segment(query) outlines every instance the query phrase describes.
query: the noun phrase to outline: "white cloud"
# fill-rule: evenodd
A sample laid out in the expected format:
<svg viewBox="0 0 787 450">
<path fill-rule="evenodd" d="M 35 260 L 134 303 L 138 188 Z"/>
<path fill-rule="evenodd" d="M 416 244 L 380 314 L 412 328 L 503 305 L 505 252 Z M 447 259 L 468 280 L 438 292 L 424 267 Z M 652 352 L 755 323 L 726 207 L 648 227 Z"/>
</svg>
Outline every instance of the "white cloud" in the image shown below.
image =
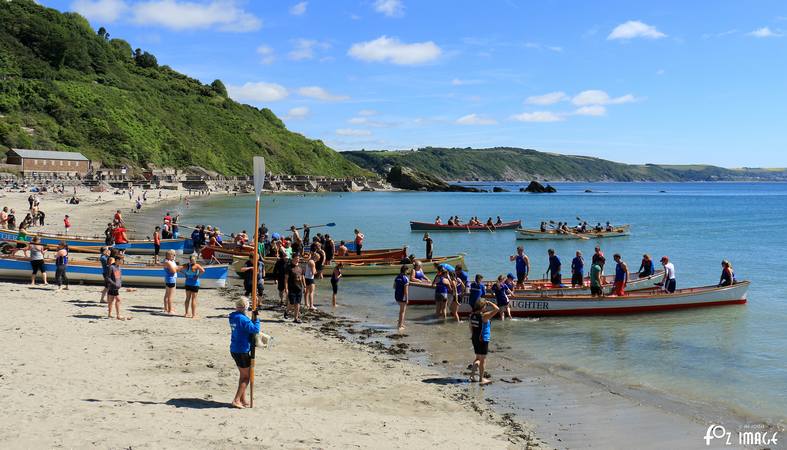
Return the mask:
<svg viewBox="0 0 787 450">
<path fill-rule="evenodd" d="M 470 85 L 481 84 L 482 82 L 481 80 L 477 80 L 465 79 L 454 78 L 451 82 L 452 86 L 457 86 Z"/>
<path fill-rule="evenodd" d="M 599 105 L 589 105 L 587 106 L 583 106 L 575 110 L 574 113 L 575 115 L 596 116 L 604 116 L 606 113 L 606 107 Z"/>
<path fill-rule="evenodd" d="M 389 17 L 400 17 L 404 15 L 404 3 L 400 0 L 376 0 L 374 4 L 374 9 L 379 12 Z"/>
<path fill-rule="evenodd" d="M 607 39 L 612 40 L 620 39 L 625 40 L 637 38 L 657 39 L 666 37 L 667 35 L 661 32 L 655 27 L 636 20 L 631 20 L 616 26 L 608 36 Z"/>
<path fill-rule="evenodd" d="M 309 2 L 303 1 L 292 6 L 289 10 L 290 14 L 298 16 L 302 15 L 306 12 L 308 3 Z"/>
<path fill-rule="evenodd" d="M 106 23 L 112 23 L 126 11 L 128 7 L 126 3 L 122 0 L 77 0 L 70 5 L 72 9 L 87 18 L 94 21 Z"/>
<path fill-rule="evenodd" d="M 256 50 L 257 54 L 262 58 L 260 60 L 262 64 L 272 64 L 275 60 L 275 53 L 273 49 L 265 44 L 259 46 Z"/>
<path fill-rule="evenodd" d="M 483 117 L 473 113 L 461 117 L 456 120 L 456 123 L 462 125 L 493 125 L 497 124 L 497 121 L 493 119 Z"/>
<path fill-rule="evenodd" d="M 545 45 L 540 43 L 534 42 L 527 42 L 523 45 L 527 48 L 542 50 L 544 49 L 559 53 L 563 51 L 563 48 L 559 46 L 549 45 Z"/>
<path fill-rule="evenodd" d="M 562 115 L 557 114 L 547 111 L 537 111 L 535 112 L 525 112 L 511 116 L 510 118 L 513 120 L 523 122 L 556 122 L 564 120 Z"/>
<path fill-rule="evenodd" d="M 540 105 L 549 105 L 557 103 L 561 101 L 567 100 L 569 98 L 564 92 L 560 91 L 556 91 L 541 95 L 528 97 L 525 101 L 527 104 Z"/>
<path fill-rule="evenodd" d="M 335 131 L 336 134 L 342 136 L 351 136 L 356 137 L 371 136 L 372 132 L 368 130 L 348 128 L 342 128 Z"/>
<path fill-rule="evenodd" d="M 220 31 L 233 32 L 245 32 L 257 30 L 262 26 L 262 22 L 257 17 L 236 5 L 236 0 L 213 0 L 208 3 L 200 3 L 172 0 L 150 0 L 134 4 L 133 8 L 132 19 L 135 23 L 142 25 L 158 25 L 175 30 L 216 28 Z"/>
<path fill-rule="evenodd" d="M 288 58 L 295 61 L 314 59 L 316 50 L 326 50 L 331 47 L 330 43 L 301 38 L 293 41 L 293 50 L 288 53 Z"/>
<path fill-rule="evenodd" d="M 766 26 L 752 31 L 746 34 L 751 36 L 759 38 L 780 37 L 784 36 L 784 34 L 778 31 L 774 31 L 770 29 L 770 28 Z"/>
<path fill-rule="evenodd" d="M 294 107 L 289 110 L 285 119 L 303 119 L 307 117 L 310 113 L 310 109 L 304 106 L 302 107 Z"/>
<path fill-rule="evenodd" d="M 369 109 L 363 109 L 358 112 L 358 115 L 361 116 L 367 117 L 376 115 L 379 113 L 375 110 Z"/>
<path fill-rule="evenodd" d="M 587 90 L 581 92 L 572 98 L 572 103 L 578 106 L 591 105 L 596 105 L 619 104 L 634 102 L 636 99 L 633 95 L 629 94 L 614 98 L 610 97 L 607 92 L 600 90 Z"/>
<path fill-rule="evenodd" d="M 298 89 L 298 93 L 302 96 L 324 101 L 341 101 L 346 100 L 350 98 L 349 96 L 332 94 L 323 88 L 318 86 L 308 86 L 306 87 L 302 87 Z"/>
<path fill-rule="evenodd" d="M 355 117 L 348 120 L 348 123 L 355 125 L 361 125 L 366 124 L 369 120 L 368 118 L 364 117 Z"/>
<path fill-rule="evenodd" d="M 272 102 L 282 100 L 290 94 L 286 88 L 276 83 L 256 82 L 248 82 L 241 86 L 228 85 L 229 96 L 238 101 L 257 102 Z"/>
<path fill-rule="evenodd" d="M 432 41 L 408 44 L 400 42 L 398 39 L 385 36 L 381 36 L 375 40 L 353 44 L 349 50 L 348 55 L 359 60 L 375 62 L 389 62 L 400 65 L 409 65 L 426 63 L 435 60 L 440 57 L 442 50 Z"/>
</svg>

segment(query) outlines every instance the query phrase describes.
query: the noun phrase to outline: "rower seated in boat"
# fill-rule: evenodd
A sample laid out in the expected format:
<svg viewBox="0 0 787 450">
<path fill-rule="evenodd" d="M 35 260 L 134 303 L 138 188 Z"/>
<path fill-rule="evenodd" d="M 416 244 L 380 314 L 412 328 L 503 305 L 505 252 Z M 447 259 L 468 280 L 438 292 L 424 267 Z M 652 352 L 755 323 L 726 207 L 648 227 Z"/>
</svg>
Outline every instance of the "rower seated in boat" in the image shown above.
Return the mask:
<svg viewBox="0 0 787 450">
<path fill-rule="evenodd" d="M 442 223 L 441 217 L 439 216 L 437 216 L 434 223 L 437 225 L 441 225 Z"/>
<path fill-rule="evenodd" d="M 453 216 L 451 217 L 450 217 L 447 223 L 448 226 L 455 226 L 456 224 L 456 223 Z"/>
<path fill-rule="evenodd" d="M 493 222 L 491 217 L 489 217 L 486 223 L 486 227 L 487 226 L 491 227 L 494 226 Z"/>
<path fill-rule="evenodd" d="M 547 231 L 547 223 L 543 221 L 542 221 L 540 225 L 540 232 L 544 233 L 545 232 Z"/>
<path fill-rule="evenodd" d="M 606 225 L 606 231 L 608 232 L 612 232 L 614 229 L 610 222 L 607 222 Z"/>
<path fill-rule="evenodd" d="M 600 232 L 603 231 L 603 227 L 601 226 L 600 222 L 594 227 L 594 231 L 596 232 Z"/>
<path fill-rule="evenodd" d="M 654 263 L 649 254 L 644 254 L 641 263 L 641 265 L 638 271 L 638 276 L 641 278 L 649 277 L 655 273 Z"/>
<path fill-rule="evenodd" d="M 500 216 L 497 216 L 497 219 L 495 225 L 499 225 L 503 224 L 503 222 Z"/>
<path fill-rule="evenodd" d="M 735 275 L 730 262 L 727 260 L 723 260 L 721 263 L 722 267 L 722 271 L 719 284 L 718 285 L 719 287 L 730 286 L 736 283 Z"/>
</svg>

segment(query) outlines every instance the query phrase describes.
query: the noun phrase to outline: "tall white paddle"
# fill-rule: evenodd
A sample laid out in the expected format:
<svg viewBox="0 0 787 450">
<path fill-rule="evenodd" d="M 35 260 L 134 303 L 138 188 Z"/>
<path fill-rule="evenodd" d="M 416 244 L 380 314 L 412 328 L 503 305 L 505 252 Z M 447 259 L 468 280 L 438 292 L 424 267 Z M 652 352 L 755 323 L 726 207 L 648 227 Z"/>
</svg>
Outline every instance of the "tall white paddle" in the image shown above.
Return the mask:
<svg viewBox="0 0 787 450">
<path fill-rule="evenodd" d="M 252 311 L 253 320 L 257 320 L 259 304 L 257 294 L 257 288 L 259 257 L 259 221 L 260 199 L 263 188 L 265 176 L 265 162 L 263 157 L 255 156 L 253 159 L 253 172 L 256 198 L 255 209 L 254 242 L 251 294 L 252 300 Z M 250 382 L 250 407 L 254 407 L 254 376 L 256 352 L 256 336 L 252 336 L 251 355 Z"/>
</svg>

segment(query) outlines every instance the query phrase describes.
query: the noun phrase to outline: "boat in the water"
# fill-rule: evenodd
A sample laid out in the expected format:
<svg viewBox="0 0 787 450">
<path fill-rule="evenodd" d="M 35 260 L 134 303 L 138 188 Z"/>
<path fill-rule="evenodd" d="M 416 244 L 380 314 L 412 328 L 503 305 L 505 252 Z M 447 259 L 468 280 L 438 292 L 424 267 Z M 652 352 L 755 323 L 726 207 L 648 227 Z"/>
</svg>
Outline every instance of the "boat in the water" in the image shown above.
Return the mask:
<svg viewBox="0 0 787 450">
<path fill-rule="evenodd" d="M 163 265 L 157 264 L 135 263 L 128 260 L 121 265 L 123 287 L 164 287 L 164 270 Z M 103 283 L 102 267 L 99 261 L 79 260 L 70 258 L 67 270 L 67 276 L 70 282 Z M 31 266 L 29 258 L 13 257 L 0 257 L 0 279 L 30 281 L 31 271 Z M 228 265 L 204 265 L 205 272 L 200 277 L 202 289 L 221 288 L 226 286 L 228 270 Z M 53 281 L 56 268 L 54 260 L 46 259 L 44 268 Z M 182 286 L 186 278 L 180 275 L 177 280 L 178 286 Z"/>
<path fill-rule="evenodd" d="M 577 232 L 573 230 L 566 232 L 562 232 L 553 229 L 544 231 L 537 229 L 528 229 L 520 228 L 516 230 L 516 240 L 581 240 L 596 239 L 627 236 L 630 235 L 630 224 L 613 227 L 612 231 L 599 231 Z"/>
<path fill-rule="evenodd" d="M 491 226 L 486 224 L 476 225 L 471 225 L 467 224 L 457 225 L 440 224 L 425 222 L 410 221 L 410 225 L 411 231 L 463 231 L 467 232 L 474 231 L 485 231 L 490 232 L 500 230 L 511 230 L 518 229 L 521 225 L 521 220 L 517 220 L 494 225 Z"/>
<path fill-rule="evenodd" d="M 555 296 L 565 296 L 590 295 L 589 278 L 585 277 L 582 286 L 572 287 L 570 278 L 564 278 L 562 285 L 557 287 L 552 285 L 550 280 L 545 279 L 539 280 L 528 280 L 523 287 L 514 290 L 514 295 L 529 295 L 533 294 Z M 408 303 L 416 305 L 429 305 L 434 304 L 434 296 L 435 288 L 429 283 L 411 282 L 408 289 L 409 299 Z M 651 287 L 665 276 L 662 269 L 649 276 L 640 277 L 635 273 L 631 273 L 626 289 L 630 291 Z M 602 288 L 605 294 L 610 294 L 614 286 L 614 275 L 605 275 L 603 280 Z M 489 291 L 493 282 L 487 282 L 487 291 Z"/>
<path fill-rule="evenodd" d="M 56 245 L 61 242 L 65 242 L 70 246 L 99 249 L 100 247 L 105 246 L 104 238 L 73 235 L 63 235 L 59 234 L 38 232 L 26 230 L 27 236 L 31 238 L 37 236 L 43 245 Z M 130 239 L 128 243 L 117 247 L 125 249 L 125 253 L 131 255 L 154 255 L 154 244 L 152 240 L 146 240 Z M 192 253 L 193 249 L 191 240 L 181 239 L 161 239 L 161 252 L 162 254 L 169 250 L 173 250 L 178 254 L 187 254 Z M 15 242 L 18 236 L 18 231 L 5 229 L 0 229 L 0 241 Z"/>
<path fill-rule="evenodd" d="M 615 296 L 593 297 L 586 295 L 571 296 L 543 295 L 539 294 L 515 295 L 510 301 L 512 316 L 523 317 L 632 314 L 668 311 L 682 309 L 740 304 L 746 304 L 750 281 L 741 281 L 729 286 L 711 286 L 680 289 L 668 294 L 657 287 L 628 292 L 626 296 Z M 459 309 L 460 314 L 467 315 L 472 311 L 465 297 Z"/>
<path fill-rule="evenodd" d="M 402 264 L 399 260 L 395 260 L 385 259 L 386 260 L 347 261 L 334 260 L 331 264 L 324 266 L 323 271 L 324 276 L 330 276 L 330 272 L 333 268 L 336 262 L 343 262 L 342 274 L 344 277 L 351 276 L 379 276 L 386 275 L 393 276 L 398 275 L 401 269 L 402 265 L 412 268 L 412 264 Z M 437 265 L 444 264 L 453 266 L 458 265 L 462 265 L 466 270 L 466 265 L 464 259 L 465 254 L 461 253 L 458 255 L 441 257 L 437 257 L 430 260 L 425 259 L 419 260 L 425 273 L 435 273 L 437 270 Z M 235 257 L 232 268 L 240 277 L 240 269 L 244 267 L 248 257 Z M 275 258 L 265 258 L 265 267 L 267 272 L 272 272 L 275 262 Z"/>
</svg>

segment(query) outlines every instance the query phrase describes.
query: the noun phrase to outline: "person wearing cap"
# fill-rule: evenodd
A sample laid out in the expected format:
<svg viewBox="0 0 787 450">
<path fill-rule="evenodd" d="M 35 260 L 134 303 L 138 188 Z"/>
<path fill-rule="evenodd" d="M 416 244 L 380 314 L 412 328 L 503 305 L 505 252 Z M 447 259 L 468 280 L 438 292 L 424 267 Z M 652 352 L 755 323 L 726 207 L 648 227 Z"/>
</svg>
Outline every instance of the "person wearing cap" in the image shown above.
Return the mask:
<svg viewBox="0 0 787 450">
<path fill-rule="evenodd" d="M 676 289 L 676 283 L 675 268 L 666 255 L 661 258 L 661 262 L 665 272 L 662 282 L 659 284 L 665 292 L 670 293 L 674 293 Z"/>
<path fill-rule="evenodd" d="M 239 378 L 237 390 L 231 405 L 236 408 L 245 408 L 250 405 L 246 400 L 246 390 L 250 380 L 251 356 L 251 344 L 253 335 L 260 333 L 260 323 L 259 319 L 252 320 L 246 315 L 246 311 L 249 307 L 247 299 L 241 297 L 235 301 L 235 311 L 230 314 L 228 319 L 231 331 L 230 353 L 239 371 Z"/>
</svg>

